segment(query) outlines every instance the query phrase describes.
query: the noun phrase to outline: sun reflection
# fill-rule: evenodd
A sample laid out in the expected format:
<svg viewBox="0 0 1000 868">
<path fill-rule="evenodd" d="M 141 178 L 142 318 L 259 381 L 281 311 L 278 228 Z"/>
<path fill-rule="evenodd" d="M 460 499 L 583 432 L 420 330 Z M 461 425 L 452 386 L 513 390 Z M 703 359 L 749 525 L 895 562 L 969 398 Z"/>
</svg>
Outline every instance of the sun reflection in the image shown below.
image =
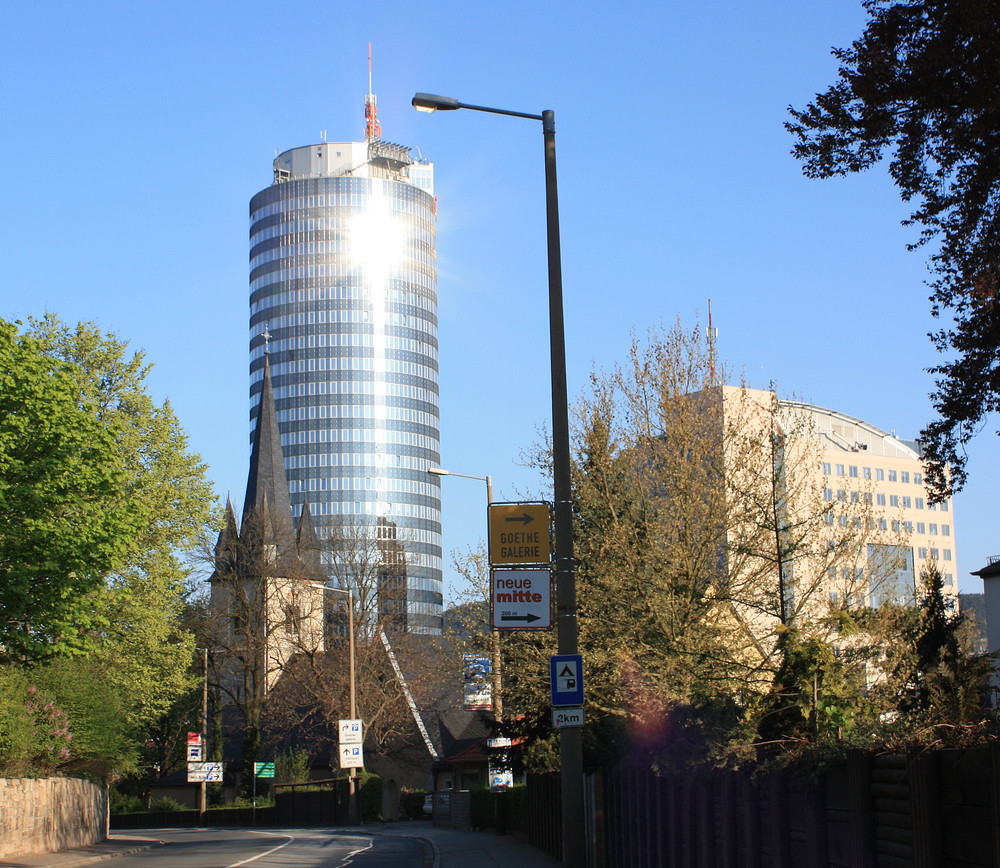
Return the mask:
<svg viewBox="0 0 1000 868">
<path fill-rule="evenodd" d="M 388 342 L 390 279 L 403 258 L 406 236 L 405 224 L 392 210 L 390 198 L 386 194 L 383 181 L 373 180 L 372 189 L 364 210 L 359 210 L 352 216 L 349 233 L 351 263 L 360 268 L 369 304 L 372 348 L 373 436 L 375 449 L 370 458 L 372 474 L 377 481 L 378 493 L 377 511 L 386 516 L 392 511 L 391 500 L 384 476 L 388 443 L 388 394 L 386 374 L 389 367 Z"/>
<path fill-rule="evenodd" d="M 366 283 L 374 299 L 384 292 L 389 277 L 402 258 L 404 249 L 405 229 L 403 222 L 392 213 L 391 203 L 380 183 L 376 179 L 365 209 L 356 211 L 351 217 L 349 232 L 350 255 L 353 266 L 360 266 Z"/>
</svg>

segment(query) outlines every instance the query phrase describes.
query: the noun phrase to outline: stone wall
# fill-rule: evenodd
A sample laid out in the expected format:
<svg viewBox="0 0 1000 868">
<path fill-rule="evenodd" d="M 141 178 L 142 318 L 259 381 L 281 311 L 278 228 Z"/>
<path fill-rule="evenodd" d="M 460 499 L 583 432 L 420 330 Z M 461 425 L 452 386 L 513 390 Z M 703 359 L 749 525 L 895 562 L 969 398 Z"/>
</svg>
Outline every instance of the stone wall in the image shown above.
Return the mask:
<svg viewBox="0 0 1000 868">
<path fill-rule="evenodd" d="M 0 858 L 13 855 L 23 856 L 88 845 L 106 840 L 108 827 L 108 800 L 106 788 L 88 781 L 66 778 L 32 779 L 0 779 Z"/>
</svg>

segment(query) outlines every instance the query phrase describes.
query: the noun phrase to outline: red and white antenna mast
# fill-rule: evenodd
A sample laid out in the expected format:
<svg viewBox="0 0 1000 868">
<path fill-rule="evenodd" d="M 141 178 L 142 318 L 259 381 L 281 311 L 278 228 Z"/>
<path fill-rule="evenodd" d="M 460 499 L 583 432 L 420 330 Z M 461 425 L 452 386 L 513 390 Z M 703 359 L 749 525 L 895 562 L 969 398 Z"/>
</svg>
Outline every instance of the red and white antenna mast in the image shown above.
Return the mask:
<svg viewBox="0 0 1000 868">
<path fill-rule="evenodd" d="M 381 128 L 377 118 L 377 109 L 376 98 L 372 91 L 372 63 L 371 42 L 369 42 L 368 62 L 369 68 L 369 85 L 368 92 L 365 98 L 366 136 L 366 140 L 368 143 L 381 139 Z"/>
</svg>

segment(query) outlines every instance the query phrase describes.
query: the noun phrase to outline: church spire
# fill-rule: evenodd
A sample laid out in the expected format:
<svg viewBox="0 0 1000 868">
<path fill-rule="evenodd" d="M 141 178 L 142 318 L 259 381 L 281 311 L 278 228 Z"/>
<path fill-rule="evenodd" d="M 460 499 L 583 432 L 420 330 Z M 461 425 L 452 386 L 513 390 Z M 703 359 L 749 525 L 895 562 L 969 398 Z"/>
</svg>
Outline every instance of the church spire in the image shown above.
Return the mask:
<svg viewBox="0 0 1000 868">
<path fill-rule="evenodd" d="M 279 429 L 269 366 L 269 356 L 265 352 L 263 378 L 256 426 L 254 430 L 249 472 L 241 525 L 245 525 L 256 511 L 269 508 L 271 522 L 279 544 L 294 539 L 290 503 Z"/>
</svg>

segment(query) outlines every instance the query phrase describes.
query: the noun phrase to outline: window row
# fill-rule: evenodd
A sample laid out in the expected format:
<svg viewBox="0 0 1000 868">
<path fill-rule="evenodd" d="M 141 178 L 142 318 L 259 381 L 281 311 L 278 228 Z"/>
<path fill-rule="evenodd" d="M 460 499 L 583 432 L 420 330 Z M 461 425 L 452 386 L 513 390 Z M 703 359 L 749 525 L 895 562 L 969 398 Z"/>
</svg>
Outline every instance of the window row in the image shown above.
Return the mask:
<svg viewBox="0 0 1000 868">
<path fill-rule="evenodd" d="M 834 474 L 839 477 L 861 478 L 869 480 L 896 482 L 907 484 L 911 483 L 911 477 L 913 484 L 923 485 L 922 472 L 899 471 L 892 469 L 874 468 L 874 477 L 872 467 L 860 467 L 856 465 L 832 464 L 828 462 L 822 462 L 822 471 L 824 475 L 829 476 Z"/>
<path fill-rule="evenodd" d="M 361 516 L 383 517 L 391 520 L 408 517 L 439 521 L 441 510 L 422 505 L 403 502 L 378 500 L 374 501 L 320 501 L 315 504 L 310 503 L 310 510 L 314 516 L 356 515 Z"/>
<path fill-rule="evenodd" d="M 382 378 L 377 375 L 371 384 L 375 391 L 368 390 L 367 393 L 390 395 L 423 401 L 437 406 L 438 400 L 438 392 L 436 384 L 425 379 L 396 374 Z M 359 393 L 358 384 L 367 381 L 348 377 L 339 377 L 331 380 L 323 380 L 275 387 L 274 392 L 275 400 L 279 402 L 297 397 L 323 396 L 328 395 L 332 396 L 351 393 Z M 389 377 L 403 378 L 405 382 L 398 382 Z"/>
<path fill-rule="evenodd" d="M 252 222 L 250 233 L 251 251 L 263 243 L 276 238 L 289 239 L 285 244 L 314 241 L 322 237 L 328 239 L 332 236 L 346 236 L 350 233 L 356 212 L 349 211 L 341 215 L 332 216 L 328 213 L 318 216 L 305 216 L 300 213 L 293 215 L 299 219 Z M 417 218 L 398 221 L 406 227 L 408 237 L 417 243 L 429 246 L 433 245 L 436 235 L 434 223 L 430 220 Z"/>
<path fill-rule="evenodd" d="M 332 176 L 328 178 L 308 179 L 309 184 L 325 186 L 326 193 L 298 196 L 289 196 L 288 184 L 295 184 L 298 179 L 283 183 L 278 190 L 273 186 L 261 194 L 265 199 L 272 195 L 278 195 L 277 200 L 261 205 L 250 213 L 251 225 L 272 216 L 302 211 L 307 208 L 349 208 L 367 207 L 371 199 L 377 197 L 392 205 L 392 213 L 418 214 L 432 212 L 433 200 L 429 193 L 404 182 L 389 182 L 393 185 L 373 195 L 372 188 L 378 179 Z"/>
<path fill-rule="evenodd" d="M 365 478 L 353 476 L 346 477 L 326 477 L 301 479 L 293 478 L 288 480 L 288 491 L 292 494 L 308 491 L 340 491 L 373 490 L 370 477 Z M 378 489 L 380 497 L 385 493 L 421 496 L 436 499 L 440 496 L 438 487 L 431 484 L 402 479 L 390 479 L 387 488 Z"/>
<path fill-rule="evenodd" d="M 267 293 L 260 293 L 256 298 L 251 298 L 251 308 L 257 305 L 267 308 L 299 304 L 310 301 L 354 301 L 371 304 L 370 292 L 360 284 L 330 287 L 311 287 L 295 289 L 284 289 Z M 435 312 L 437 308 L 436 294 L 417 290 L 402 284 L 390 287 L 388 304 L 399 303 L 411 305 Z"/>
<path fill-rule="evenodd" d="M 385 382 L 429 383 L 436 388 L 438 371 L 434 359 L 425 355 L 406 352 L 389 354 L 384 359 L 380 358 L 380 369 L 376 371 L 374 356 L 359 357 L 353 354 L 340 353 L 319 358 L 318 370 L 322 372 L 335 372 L 329 376 L 295 377 L 295 384 L 312 383 L 334 383 L 362 375 L 378 376 L 384 365 Z M 304 359 L 287 363 L 270 358 L 271 377 L 277 394 L 279 390 L 293 387 L 283 381 L 301 370 L 299 364 L 308 361 Z M 263 380 L 263 366 L 252 369 L 250 380 L 254 386 Z M 256 407 L 259 402 L 259 388 L 251 396 L 251 406 Z M 406 376 L 410 379 L 392 379 Z M 424 361 L 412 361 L 413 357 Z"/>
</svg>

